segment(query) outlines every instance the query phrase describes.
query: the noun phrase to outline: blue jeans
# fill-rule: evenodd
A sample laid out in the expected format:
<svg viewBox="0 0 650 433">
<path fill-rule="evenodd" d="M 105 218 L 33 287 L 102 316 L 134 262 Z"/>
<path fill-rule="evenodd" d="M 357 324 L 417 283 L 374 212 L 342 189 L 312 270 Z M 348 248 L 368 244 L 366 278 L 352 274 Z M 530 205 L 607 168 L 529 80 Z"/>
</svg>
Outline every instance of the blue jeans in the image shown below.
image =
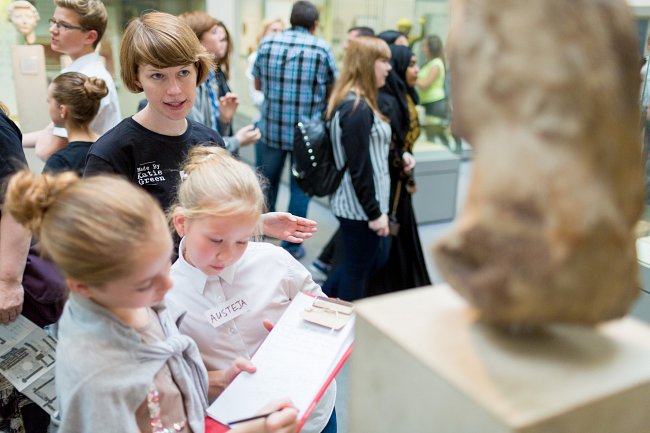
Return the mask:
<svg viewBox="0 0 650 433">
<path fill-rule="evenodd" d="M 268 180 L 268 184 L 264 188 L 266 202 L 269 213 L 276 210 L 276 202 L 280 180 L 287 155 L 289 155 L 290 169 L 293 165 L 292 151 L 273 148 L 265 144 L 262 139 L 256 143 L 256 165 L 259 172 Z M 290 174 L 290 198 L 288 210 L 291 214 L 302 217 L 306 217 L 310 198 L 300 188 L 294 178 Z M 295 245 L 285 241 L 281 242 L 283 247 Z"/>
<path fill-rule="evenodd" d="M 343 256 L 340 262 L 332 271 L 322 287 L 323 291 L 329 296 L 336 297 L 349 301 L 354 301 L 365 297 L 367 292 L 366 286 L 369 277 L 387 261 L 389 255 L 390 245 L 390 237 L 380 237 L 368 227 L 368 221 L 351 220 L 337 217 L 340 223 L 340 229 L 343 248 Z"/>
</svg>

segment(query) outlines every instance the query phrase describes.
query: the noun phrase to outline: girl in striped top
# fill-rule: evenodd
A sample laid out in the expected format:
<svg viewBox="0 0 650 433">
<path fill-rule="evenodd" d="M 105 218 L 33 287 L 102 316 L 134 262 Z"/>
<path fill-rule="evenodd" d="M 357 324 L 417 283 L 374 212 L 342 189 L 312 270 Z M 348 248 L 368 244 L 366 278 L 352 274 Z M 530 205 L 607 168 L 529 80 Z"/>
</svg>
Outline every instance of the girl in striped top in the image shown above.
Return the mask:
<svg viewBox="0 0 650 433">
<path fill-rule="evenodd" d="M 342 73 L 335 86 L 328 105 L 328 117 L 331 121 L 331 137 L 337 166 L 340 170 L 347 163 L 346 171 L 339 187 L 331 198 L 331 210 L 339 220 L 344 254 L 340 263 L 331 273 L 322 288 L 328 295 L 351 301 L 364 297 L 366 293 L 366 283 L 369 275 L 386 261 L 388 250 L 388 208 L 390 181 L 388 166 L 388 153 L 391 136 L 391 128 L 385 117 L 380 112 L 377 105 L 378 89 L 383 86 L 391 66 L 389 62 L 391 53 L 387 43 L 377 38 L 361 37 L 352 41 L 346 51 Z"/>
</svg>

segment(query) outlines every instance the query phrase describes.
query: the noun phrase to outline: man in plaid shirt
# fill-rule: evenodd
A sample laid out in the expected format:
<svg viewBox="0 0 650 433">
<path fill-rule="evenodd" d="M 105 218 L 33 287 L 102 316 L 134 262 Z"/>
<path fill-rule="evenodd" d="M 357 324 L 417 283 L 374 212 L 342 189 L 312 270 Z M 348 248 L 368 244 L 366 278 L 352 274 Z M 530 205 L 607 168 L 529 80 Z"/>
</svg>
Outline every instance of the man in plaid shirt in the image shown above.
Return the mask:
<svg viewBox="0 0 650 433">
<path fill-rule="evenodd" d="M 262 174 L 270 180 L 265 192 L 269 210 L 274 212 L 279 183 L 287 155 L 292 155 L 294 127 L 297 122 L 321 116 L 327 105 L 327 98 L 336 78 L 336 64 L 330 48 L 325 41 L 314 36 L 318 23 L 319 13 L 315 6 L 307 1 L 297 1 L 293 6 L 290 19 L 291 28 L 281 33 L 266 37 L 261 43 L 253 70 L 256 88 L 262 91 L 265 97 L 259 126 L 262 136 L 256 146 L 256 163 Z M 291 176 L 289 212 L 295 215 L 306 217 L 309 200 Z M 282 246 L 298 259 L 304 256 L 304 249 L 298 244 L 293 244 L 283 241 Z M 291 166 L 294 161 L 290 158 Z"/>
</svg>

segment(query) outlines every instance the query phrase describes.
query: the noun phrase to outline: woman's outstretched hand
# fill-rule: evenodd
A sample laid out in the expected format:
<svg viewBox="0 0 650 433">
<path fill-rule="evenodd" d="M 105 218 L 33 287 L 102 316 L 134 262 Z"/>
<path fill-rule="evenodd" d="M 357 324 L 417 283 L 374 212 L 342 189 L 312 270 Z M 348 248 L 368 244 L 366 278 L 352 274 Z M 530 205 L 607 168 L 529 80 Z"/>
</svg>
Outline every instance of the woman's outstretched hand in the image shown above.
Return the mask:
<svg viewBox="0 0 650 433">
<path fill-rule="evenodd" d="M 306 218 L 298 217 L 286 212 L 270 212 L 263 215 L 263 230 L 265 235 L 271 237 L 294 243 L 301 243 L 305 239 L 312 237 L 312 234 L 317 231 L 317 222 Z"/>
</svg>

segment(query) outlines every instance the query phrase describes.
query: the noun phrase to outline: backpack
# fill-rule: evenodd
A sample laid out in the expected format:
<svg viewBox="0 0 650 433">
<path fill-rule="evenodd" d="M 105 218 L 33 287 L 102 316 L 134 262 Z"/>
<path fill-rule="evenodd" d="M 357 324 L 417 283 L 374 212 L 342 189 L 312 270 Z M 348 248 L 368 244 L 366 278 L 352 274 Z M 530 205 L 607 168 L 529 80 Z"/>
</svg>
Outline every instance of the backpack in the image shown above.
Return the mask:
<svg viewBox="0 0 650 433">
<path fill-rule="evenodd" d="M 309 196 L 316 196 L 321 197 L 333 194 L 338 187 L 345 171 L 347 164 L 340 170 L 337 169 L 329 133 L 329 122 L 318 118 L 303 122 L 297 122 L 295 126 L 293 149 L 293 162 L 292 175 L 303 192 Z"/>
<path fill-rule="evenodd" d="M 329 122 L 318 117 L 304 122 L 300 121 L 295 124 L 293 147 L 293 162 L 292 175 L 303 192 L 309 196 L 321 197 L 331 195 L 336 191 L 347 168 L 347 163 L 339 170 L 336 166 L 330 135 Z M 342 103 L 355 98 L 348 95 Z"/>
</svg>

